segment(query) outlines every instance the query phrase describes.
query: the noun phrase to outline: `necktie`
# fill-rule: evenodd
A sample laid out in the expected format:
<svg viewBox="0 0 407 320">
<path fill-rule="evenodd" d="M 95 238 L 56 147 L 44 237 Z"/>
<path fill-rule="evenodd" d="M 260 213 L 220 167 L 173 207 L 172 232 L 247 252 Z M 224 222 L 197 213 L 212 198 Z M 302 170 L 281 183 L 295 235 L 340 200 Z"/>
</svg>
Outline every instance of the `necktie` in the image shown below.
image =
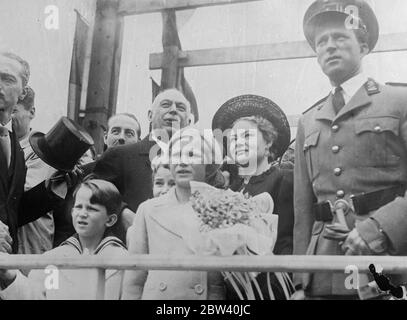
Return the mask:
<svg viewBox="0 0 407 320">
<path fill-rule="evenodd" d="M 8 129 L 5 127 L 0 125 L 0 155 L 4 157 L 6 161 L 8 167 L 10 166 L 11 156 L 11 143 Z"/>
<path fill-rule="evenodd" d="M 338 114 L 345 104 L 344 96 L 343 95 L 342 91 L 343 91 L 342 87 L 338 86 L 340 87 L 336 87 L 334 93 L 332 101 L 336 114 Z"/>
</svg>

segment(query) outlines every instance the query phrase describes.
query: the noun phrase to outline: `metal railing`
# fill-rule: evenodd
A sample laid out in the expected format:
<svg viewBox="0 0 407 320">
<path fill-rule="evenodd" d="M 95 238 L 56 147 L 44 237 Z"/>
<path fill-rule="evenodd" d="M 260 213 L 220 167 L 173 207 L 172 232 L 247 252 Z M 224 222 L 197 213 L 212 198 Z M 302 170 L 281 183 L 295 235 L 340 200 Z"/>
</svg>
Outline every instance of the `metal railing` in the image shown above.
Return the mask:
<svg viewBox="0 0 407 320">
<path fill-rule="evenodd" d="M 104 299 L 105 281 L 105 270 L 109 269 L 118 270 L 174 270 L 203 271 L 274 272 L 343 272 L 351 266 L 361 273 L 369 273 L 369 265 L 372 263 L 383 268 L 383 272 L 388 274 L 401 273 L 407 273 L 407 257 L 395 256 L 279 256 L 238 256 L 225 257 L 188 255 L 182 256 L 146 254 L 142 255 L 133 255 L 112 259 L 95 255 L 71 257 L 50 257 L 46 255 L 14 255 L 0 256 L 0 269 L 44 269 L 52 265 L 60 269 L 97 269 L 97 299 Z"/>
</svg>

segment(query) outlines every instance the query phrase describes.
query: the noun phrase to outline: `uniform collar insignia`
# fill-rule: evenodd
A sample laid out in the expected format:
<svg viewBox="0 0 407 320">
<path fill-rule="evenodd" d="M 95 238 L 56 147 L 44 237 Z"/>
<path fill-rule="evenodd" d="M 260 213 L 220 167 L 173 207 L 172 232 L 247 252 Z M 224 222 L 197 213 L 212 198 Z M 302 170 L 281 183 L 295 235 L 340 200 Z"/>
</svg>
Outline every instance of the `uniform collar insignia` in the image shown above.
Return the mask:
<svg viewBox="0 0 407 320">
<path fill-rule="evenodd" d="M 374 80 L 370 78 L 369 78 L 367 82 L 365 84 L 365 88 L 369 96 L 375 94 L 379 93 L 380 92 L 378 83 Z"/>
</svg>

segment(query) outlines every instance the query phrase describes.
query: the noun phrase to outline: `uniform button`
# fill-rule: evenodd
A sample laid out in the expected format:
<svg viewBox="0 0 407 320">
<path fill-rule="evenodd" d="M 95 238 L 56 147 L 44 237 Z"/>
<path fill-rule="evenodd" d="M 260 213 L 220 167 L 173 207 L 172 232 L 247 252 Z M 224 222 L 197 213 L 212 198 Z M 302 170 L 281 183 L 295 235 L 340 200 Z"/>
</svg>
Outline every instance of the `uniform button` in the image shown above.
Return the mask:
<svg viewBox="0 0 407 320">
<path fill-rule="evenodd" d="M 380 133 L 382 130 L 380 126 L 376 126 L 374 129 L 375 132 Z"/>
<path fill-rule="evenodd" d="M 196 293 L 199 295 L 201 295 L 204 291 L 204 289 L 201 284 L 196 284 L 194 288 Z"/>
<path fill-rule="evenodd" d="M 337 125 L 333 125 L 332 128 L 333 133 L 334 132 L 338 132 L 339 130 L 339 126 Z"/>
<path fill-rule="evenodd" d="M 334 173 L 336 176 L 340 176 L 342 172 L 342 169 L 340 168 L 336 168 L 334 169 Z"/>
<path fill-rule="evenodd" d="M 338 198 L 344 198 L 345 194 L 346 193 L 342 190 L 338 190 L 336 194 Z"/>
<path fill-rule="evenodd" d="M 340 147 L 338 146 L 333 146 L 332 148 L 332 152 L 336 154 L 337 153 L 340 151 Z"/>
<path fill-rule="evenodd" d="M 164 291 L 168 288 L 167 287 L 166 283 L 162 282 L 159 284 L 159 289 L 160 291 Z"/>
</svg>

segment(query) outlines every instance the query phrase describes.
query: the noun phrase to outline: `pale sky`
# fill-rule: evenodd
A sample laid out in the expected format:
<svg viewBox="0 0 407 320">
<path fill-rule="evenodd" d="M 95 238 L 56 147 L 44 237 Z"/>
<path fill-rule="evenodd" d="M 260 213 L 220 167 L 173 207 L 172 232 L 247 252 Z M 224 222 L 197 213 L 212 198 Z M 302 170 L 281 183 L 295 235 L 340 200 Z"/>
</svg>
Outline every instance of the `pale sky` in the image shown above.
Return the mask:
<svg viewBox="0 0 407 320">
<path fill-rule="evenodd" d="M 95 0 L 0 0 L 0 49 L 15 51 L 30 62 L 32 74 L 30 83 L 36 92 L 37 116 L 33 123 L 34 129 L 46 132 L 63 115 L 67 114 L 67 97 L 73 38 L 76 18 L 74 9 L 78 10 L 91 24 L 94 17 Z M 299 114 L 328 93 L 330 88 L 315 59 L 281 61 L 187 68 L 185 74 L 194 91 L 200 112 L 200 128 L 209 128 L 214 114 L 221 104 L 233 96 L 251 93 L 265 96 L 273 100 L 289 115 Z M 303 40 L 302 23 L 304 13 L 313 0 L 265 0 L 257 2 L 210 7 L 178 12 L 179 32 L 183 49 L 191 50 Z M 160 71 L 152 71 L 148 69 L 149 53 L 162 52 L 161 37 L 162 29 L 161 14 L 157 13 L 126 17 L 117 111 L 134 113 L 141 121 L 143 134 L 148 131 L 147 110 L 151 103 L 151 76 L 160 82 Z M 394 53 L 372 54 L 365 59 L 365 71 L 379 81 L 407 82 L 407 51 Z M 382 34 L 407 32 L 407 0 L 370 0 L 377 15 Z M 46 17 L 44 10 L 48 5 L 55 5 L 59 10 L 59 30 L 47 30 L 44 25 Z"/>
<path fill-rule="evenodd" d="M 220 106 L 231 97 L 242 94 L 258 94 L 269 98 L 275 102 L 289 115 L 300 114 L 322 97 L 326 96 L 330 88 L 327 80 L 317 64 L 316 59 L 306 59 L 186 68 L 186 77 L 194 90 L 200 112 L 199 128 L 210 128 L 213 115 Z M 256 2 L 203 8 L 178 12 L 179 32 L 181 43 L 184 50 L 192 50 L 304 40 L 302 25 L 304 13 L 313 0 L 265 0 Z M 147 131 L 146 111 L 151 101 L 151 85 L 148 77 L 153 76 L 158 83 L 160 79 L 160 71 L 148 71 L 149 54 L 162 51 L 161 38 L 162 26 L 160 13 L 125 18 L 125 32 L 119 93 L 118 111 L 134 112 L 143 124 L 143 132 Z M 374 54 L 365 59 L 365 71 L 379 81 L 407 82 L 407 52 Z M 377 14 L 382 33 L 407 32 L 407 0 L 376 0 L 370 2 Z"/>
</svg>

